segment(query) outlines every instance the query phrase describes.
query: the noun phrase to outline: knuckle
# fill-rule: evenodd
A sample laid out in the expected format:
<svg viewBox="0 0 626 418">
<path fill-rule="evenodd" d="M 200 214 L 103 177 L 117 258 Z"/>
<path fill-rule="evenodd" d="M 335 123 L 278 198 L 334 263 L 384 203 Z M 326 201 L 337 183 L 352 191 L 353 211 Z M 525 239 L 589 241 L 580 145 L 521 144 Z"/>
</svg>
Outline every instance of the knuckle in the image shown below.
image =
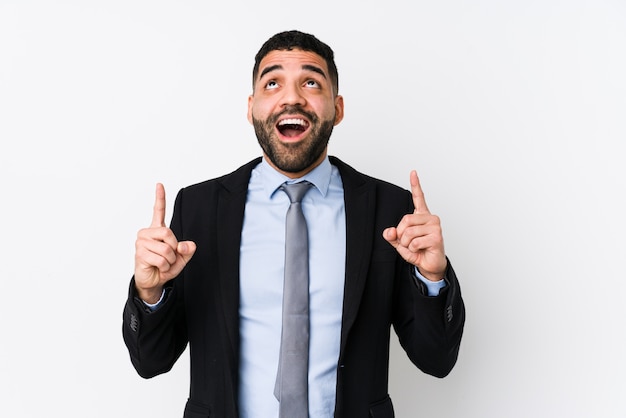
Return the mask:
<svg viewBox="0 0 626 418">
<path fill-rule="evenodd" d="M 162 257 L 158 257 L 156 261 L 155 259 L 154 266 L 160 271 L 165 271 L 169 270 L 170 266 L 170 264 L 166 259 Z"/>
</svg>

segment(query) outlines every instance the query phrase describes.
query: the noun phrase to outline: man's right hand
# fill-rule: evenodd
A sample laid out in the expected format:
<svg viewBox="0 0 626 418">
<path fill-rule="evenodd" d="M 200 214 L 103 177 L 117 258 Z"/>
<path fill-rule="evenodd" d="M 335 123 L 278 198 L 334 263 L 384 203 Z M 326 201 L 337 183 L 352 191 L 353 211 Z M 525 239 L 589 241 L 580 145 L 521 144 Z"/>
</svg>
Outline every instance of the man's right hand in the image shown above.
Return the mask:
<svg viewBox="0 0 626 418">
<path fill-rule="evenodd" d="M 165 224 L 165 215 L 166 203 L 164 186 L 159 182 L 156 187 L 156 195 L 151 226 L 143 229 L 138 232 L 136 243 L 135 264 L 135 284 L 140 298 L 147 303 L 156 303 L 161 296 L 164 284 L 178 275 L 186 265 L 196 251 L 196 244 L 192 241 L 184 241 L 178 242 L 173 232 Z"/>
</svg>

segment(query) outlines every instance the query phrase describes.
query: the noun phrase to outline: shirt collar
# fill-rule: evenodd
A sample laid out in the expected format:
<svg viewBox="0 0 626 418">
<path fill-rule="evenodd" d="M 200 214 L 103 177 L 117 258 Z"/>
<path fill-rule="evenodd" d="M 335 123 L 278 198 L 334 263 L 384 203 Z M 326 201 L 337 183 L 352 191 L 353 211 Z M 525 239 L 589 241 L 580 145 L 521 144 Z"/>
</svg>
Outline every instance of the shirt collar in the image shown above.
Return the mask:
<svg viewBox="0 0 626 418">
<path fill-rule="evenodd" d="M 261 182 L 268 198 L 271 198 L 274 192 L 284 183 L 296 183 L 305 180 L 313 184 L 325 198 L 328 191 L 331 179 L 332 167 L 327 155 L 322 162 L 310 172 L 301 177 L 296 179 L 292 179 L 277 171 L 268 163 L 264 156 L 259 167 Z"/>
</svg>

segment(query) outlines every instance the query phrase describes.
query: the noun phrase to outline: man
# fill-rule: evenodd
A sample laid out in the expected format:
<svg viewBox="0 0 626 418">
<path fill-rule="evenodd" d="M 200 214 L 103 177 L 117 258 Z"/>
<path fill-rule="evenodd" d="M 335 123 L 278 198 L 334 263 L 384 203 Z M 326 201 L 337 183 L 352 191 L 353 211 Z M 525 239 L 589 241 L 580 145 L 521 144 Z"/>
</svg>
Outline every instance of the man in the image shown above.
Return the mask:
<svg viewBox="0 0 626 418">
<path fill-rule="evenodd" d="M 443 378 L 456 363 L 464 322 L 465 313 L 458 282 L 445 254 L 439 218 L 429 213 L 416 172 L 410 174 L 411 192 L 359 173 L 338 159 L 327 155 L 327 146 L 333 127 L 343 119 L 344 102 L 338 91 L 338 77 L 332 50 L 312 35 L 290 30 L 271 37 L 258 52 L 253 71 L 253 93 L 248 100 L 248 118 L 254 127 L 263 156 L 222 177 L 184 188 L 177 195 L 170 230 L 164 223 L 166 201 L 163 186 L 157 185 L 152 225 L 139 231 L 136 243 L 135 270 L 123 316 L 123 334 L 133 365 L 143 378 L 167 372 L 190 343 L 191 385 L 184 417 L 277 417 L 288 396 L 275 393 L 281 350 L 283 293 L 291 277 L 283 277 L 291 244 L 285 244 L 285 217 L 290 201 L 283 186 L 305 180 L 310 183 L 300 205 L 308 228 L 308 266 L 295 271 L 308 270 L 308 316 L 304 328 L 309 328 L 304 412 L 299 416 L 322 417 L 394 417 L 392 403 L 387 392 L 390 328 L 392 324 L 411 361 L 423 372 Z"/>
</svg>

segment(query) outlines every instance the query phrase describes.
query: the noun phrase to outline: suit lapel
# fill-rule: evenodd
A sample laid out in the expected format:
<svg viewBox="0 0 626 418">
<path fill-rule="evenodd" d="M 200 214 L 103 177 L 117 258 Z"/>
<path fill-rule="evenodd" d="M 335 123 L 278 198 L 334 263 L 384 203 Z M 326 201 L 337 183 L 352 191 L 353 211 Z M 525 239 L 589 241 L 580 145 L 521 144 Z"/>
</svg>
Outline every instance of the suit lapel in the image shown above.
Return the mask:
<svg viewBox="0 0 626 418">
<path fill-rule="evenodd" d="M 358 312 L 365 284 L 373 242 L 373 234 L 375 206 L 375 192 L 374 183 L 369 181 L 363 176 L 336 158 L 330 156 L 332 165 L 337 166 L 341 175 L 344 188 L 344 196 L 346 216 L 346 267 L 341 338 L 340 359 L 343 354 L 347 338 Z"/>
<path fill-rule="evenodd" d="M 339 169 L 344 187 L 344 196 L 346 216 L 346 268 L 341 339 L 340 358 L 344 350 L 347 337 L 356 318 L 365 284 L 373 242 L 373 231 L 375 208 L 375 190 L 374 183 L 335 157 L 330 157 L 331 163 Z M 222 309 L 233 356 L 237 356 L 239 348 L 239 268 L 241 233 L 249 179 L 252 169 L 260 162 L 260 158 L 245 165 L 233 173 L 218 180 L 222 187 L 218 193 L 217 212 L 218 223 L 217 228 L 219 283 Z"/>
<path fill-rule="evenodd" d="M 218 193 L 217 209 L 218 275 L 221 300 L 219 304 L 222 308 L 233 356 L 237 356 L 239 348 L 239 292 L 240 272 L 239 267 L 241 235 L 249 179 L 252 170 L 260 161 L 260 157 L 243 166 L 233 173 L 218 180 L 222 187 Z M 234 357 L 235 365 L 238 357 Z"/>
</svg>

